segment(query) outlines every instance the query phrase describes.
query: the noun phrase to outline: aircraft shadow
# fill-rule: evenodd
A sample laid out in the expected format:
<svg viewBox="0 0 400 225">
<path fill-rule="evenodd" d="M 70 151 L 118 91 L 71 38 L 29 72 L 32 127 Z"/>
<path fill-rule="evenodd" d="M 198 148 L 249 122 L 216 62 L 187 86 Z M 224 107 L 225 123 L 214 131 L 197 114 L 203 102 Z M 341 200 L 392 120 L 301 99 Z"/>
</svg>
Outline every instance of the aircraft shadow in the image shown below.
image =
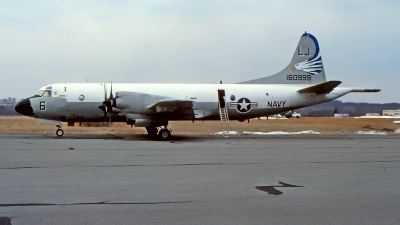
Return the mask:
<svg viewBox="0 0 400 225">
<path fill-rule="evenodd" d="M 277 182 L 282 185 L 261 186 L 256 186 L 255 188 L 261 191 L 267 192 L 268 194 L 273 195 L 281 195 L 283 192 L 279 190 L 276 189 L 276 187 L 303 187 L 305 186 L 300 186 L 289 184 L 282 182 Z"/>
</svg>

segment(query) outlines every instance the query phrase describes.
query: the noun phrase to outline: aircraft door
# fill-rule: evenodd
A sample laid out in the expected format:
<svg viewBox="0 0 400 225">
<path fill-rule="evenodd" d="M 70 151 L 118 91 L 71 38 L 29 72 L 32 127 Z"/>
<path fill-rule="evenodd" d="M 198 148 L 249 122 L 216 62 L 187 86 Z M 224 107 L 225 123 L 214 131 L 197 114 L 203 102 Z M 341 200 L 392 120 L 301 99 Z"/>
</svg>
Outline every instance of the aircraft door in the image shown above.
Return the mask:
<svg viewBox="0 0 400 225">
<path fill-rule="evenodd" d="M 225 103 L 225 90 L 221 89 L 219 89 L 218 92 L 218 99 L 220 107 L 221 108 L 225 108 L 226 104 Z"/>
</svg>

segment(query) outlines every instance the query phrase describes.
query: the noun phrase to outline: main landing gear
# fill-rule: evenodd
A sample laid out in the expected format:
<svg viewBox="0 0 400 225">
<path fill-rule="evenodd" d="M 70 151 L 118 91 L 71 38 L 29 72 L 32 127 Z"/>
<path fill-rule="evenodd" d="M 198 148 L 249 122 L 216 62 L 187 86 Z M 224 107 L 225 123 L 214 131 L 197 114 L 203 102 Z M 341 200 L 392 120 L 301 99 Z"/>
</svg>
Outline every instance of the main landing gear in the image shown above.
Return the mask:
<svg viewBox="0 0 400 225">
<path fill-rule="evenodd" d="M 146 129 L 148 133 L 148 135 L 152 137 L 157 138 L 160 140 L 166 140 L 170 139 L 171 135 L 171 130 L 168 129 L 167 126 L 164 126 L 164 128 L 160 128 L 160 130 L 159 131 L 157 127 L 146 127 Z"/>
<path fill-rule="evenodd" d="M 63 136 L 64 132 L 63 130 L 62 130 L 60 125 L 57 125 L 57 129 L 58 128 L 56 132 L 56 135 L 59 137 Z"/>
<path fill-rule="evenodd" d="M 159 139 L 162 140 L 166 140 L 170 138 L 171 137 L 171 133 L 170 130 L 169 130 L 165 128 L 166 129 L 161 129 L 158 134 Z"/>
</svg>

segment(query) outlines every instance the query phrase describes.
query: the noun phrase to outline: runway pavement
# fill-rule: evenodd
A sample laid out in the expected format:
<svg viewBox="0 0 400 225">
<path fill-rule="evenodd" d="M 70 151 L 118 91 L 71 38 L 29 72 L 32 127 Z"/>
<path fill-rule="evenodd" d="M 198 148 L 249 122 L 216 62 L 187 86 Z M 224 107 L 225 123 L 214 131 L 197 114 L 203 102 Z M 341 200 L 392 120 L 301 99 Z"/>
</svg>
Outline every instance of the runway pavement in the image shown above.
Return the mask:
<svg viewBox="0 0 400 225">
<path fill-rule="evenodd" d="M 235 136 L 228 140 L 214 136 L 179 135 L 166 142 L 152 140 L 143 135 L 66 135 L 59 139 L 51 134 L 0 134 L 0 224 L 204 224 L 400 224 L 400 135 L 311 135 L 279 136 Z"/>
</svg>

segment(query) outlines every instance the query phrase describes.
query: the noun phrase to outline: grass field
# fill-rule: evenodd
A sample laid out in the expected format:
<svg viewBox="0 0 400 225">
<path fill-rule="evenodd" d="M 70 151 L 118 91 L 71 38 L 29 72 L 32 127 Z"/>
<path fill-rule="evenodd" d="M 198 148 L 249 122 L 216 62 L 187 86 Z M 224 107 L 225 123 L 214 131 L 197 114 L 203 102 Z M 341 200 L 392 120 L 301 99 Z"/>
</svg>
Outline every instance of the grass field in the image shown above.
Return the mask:
<svg viewBox="0 0 400 225">
<path fill-rule="evenodd" d="M 400 124 L 394 124 L 393 121 L 398 121 L 399 119 L 352 118 L 313 118 L 290 119 L 251 120 L 250 123 L 234 121 L 230 121 L 229 130 L 241 133 L 244 131 L 253 132 L 271 132 L 275 131 L 294 132 L 311 130 L 325 134 L 343 133 L 359 131 L 385 131 L 389 134 L 400 128 Z M 0 133 L 55 133 L 56 129 L 55 125 L 41 124 L 37 123 L 36 119 L 20 116 L 5 116 L 0 118 Z M 132 127 L 123 123 L 112 123 L 111 127 L 107 122 L 103 127 L 100 123 L 94 124 L 83 123 L 80 127 L 78 122 L 74 127 L 68 127 L 66 123 L 63 123 L 63 129 L 66 134 L 76 134 L 83 133 L 104 134 L 108 133 L 119 134 L 146 134 L 145 128 L 139 127 Z M 221 125 L 220 121 L 195 121 L 193 124 L 192 121 L 170 121 L 169 128 L 173 130 L 173 134 L 204 134 L 208 135 L 213 134 L 221 130 Z"/>
</svg>

